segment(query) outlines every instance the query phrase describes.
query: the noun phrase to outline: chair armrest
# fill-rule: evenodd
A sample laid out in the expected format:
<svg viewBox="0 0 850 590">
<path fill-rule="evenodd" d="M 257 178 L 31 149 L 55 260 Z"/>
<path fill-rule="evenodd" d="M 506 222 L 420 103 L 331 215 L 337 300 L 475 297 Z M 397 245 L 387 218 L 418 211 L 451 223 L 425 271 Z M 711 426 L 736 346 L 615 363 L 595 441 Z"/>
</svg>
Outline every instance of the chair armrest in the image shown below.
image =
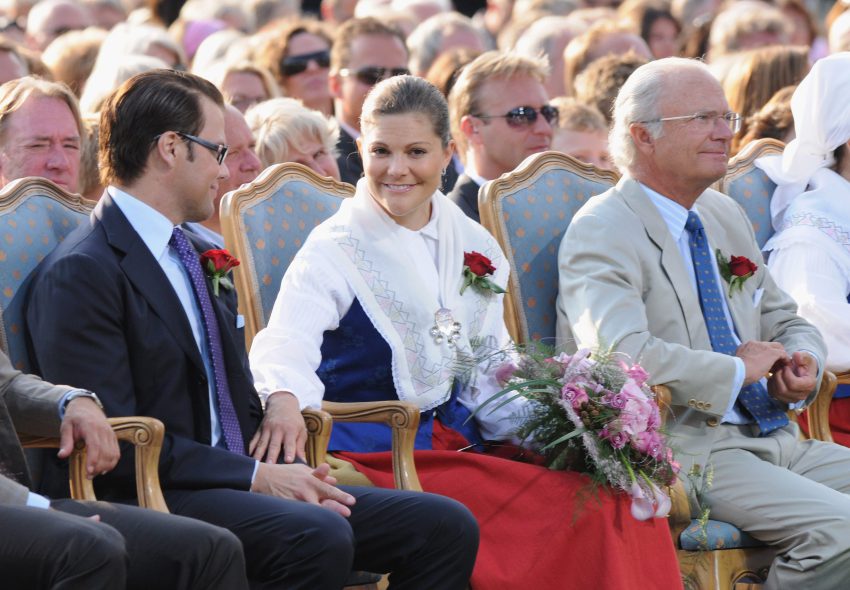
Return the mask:
<svg viewBox="0 0 850 590">
<path fill-rule="evenodd" d="M 322 409 L 330 414 L 334 421 L 347 422 L 381 422 L 392 428 L 392 461 L 396 489 L 422 491 L 413 459 L 414 444 L 420 417 L 419 408 L 411 403 L 399 401 L 390 401 L 343 403 L 324 401 Z"/>
<path fill-rule="evenodd" d="M 843 373 L 836 375 L 829 371 L 824 371 L 819 391 L 815 399 L 809 407 L 807 413 L 810 437 L 814 439 L 829 442 L 833 442 L 829 422 L 829 410 L 836 388 L 839 383 L 850 383 L 850 373 Z"/>
<path fill-rule="evenodd" d="M 307 429 L 308 437 L 306 445 L 307 463 L 313 467 L 325 462 L 326 455 L 332 429 L 332 420 L 331 415 L 324 411 L 307 408 L 302 411 L 302 415 Z"/>
<path fill-rule="evenodd" d="M 164 433 L 164 425 L 156 418 L 132 416 L 108 419 L 119 441 L 131 442 L 135 448 L 136 482 L 139 506 L 167 513 L 168 509 L 161 490 L 158 472 L 158 466 Z M 72 498 L 78 500 L 96 500 L 92 481 L 86 477 L 85 464 L 85 445 L 79 441 L 69 460 L 69 483 Z M 21 435 L 20 439 L 23 446 L 29 448 L 59 448 L 59 437 L 38 437 Z"/>
</svg>

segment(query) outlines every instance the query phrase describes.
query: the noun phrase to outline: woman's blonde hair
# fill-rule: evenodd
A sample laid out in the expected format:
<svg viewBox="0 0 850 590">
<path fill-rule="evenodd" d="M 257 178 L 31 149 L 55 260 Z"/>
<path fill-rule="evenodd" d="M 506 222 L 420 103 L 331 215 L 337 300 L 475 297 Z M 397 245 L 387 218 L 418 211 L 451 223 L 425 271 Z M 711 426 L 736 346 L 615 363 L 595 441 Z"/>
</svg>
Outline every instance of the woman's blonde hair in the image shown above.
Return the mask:
<svg viewBox="0 0 850 590">
<path fill-rule="evenodd" d="M 305 138 L 313 138 L 323 144 L 327 152 L 336 157 L 337 153 L 336 146 L 339 135 L 338 124 L 332 119 L 326 118 L 322 113 L 305 107 L 301 101 L 291 98 L 275 98 L 255 105 L 248 110 L 245 116 L 256 142 L 256 152 L 264 167 L 288 161 L 290 150 Z"/>
</svg>

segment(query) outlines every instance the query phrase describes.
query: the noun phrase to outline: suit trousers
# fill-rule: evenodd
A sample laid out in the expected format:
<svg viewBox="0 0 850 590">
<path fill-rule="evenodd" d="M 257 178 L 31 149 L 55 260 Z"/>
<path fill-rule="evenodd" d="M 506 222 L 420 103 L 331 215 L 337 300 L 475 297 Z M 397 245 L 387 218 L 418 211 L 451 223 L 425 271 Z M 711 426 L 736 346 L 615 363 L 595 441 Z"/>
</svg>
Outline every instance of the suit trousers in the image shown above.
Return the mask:
<svg viewBox="0 0 850 590">
<path fill-rule="evenodd" d="M 478 528 L 473 516 L 462 504 L 439 495 L 374 488 L 338 486 L 357 498 L 350 517 L 346 518 L 317 505 L 232 489 L 219 489 L 164 492 L 171 512 L 200 519 L 230 529 L 243 543 L 251 589 L 279 589 L 340 590 L 351 570 L 360 570 L 381 573 L 390 572 L 390 586 L 395 590 L 466 589 L 478 548 Z"/>
<path fill-rule="evenodd" d="M 714 470 L 713 484 L 707 489 L 707 500 L 711 508 L 711 518 L 732 523 L 777 550 L 765 589 L 824 590 L 847 588 L 850 569 L 850 449 L 831 443 L 798 439 L 798 426 L 791 424 L 765 437 L 753 437 L 750 426 L 722 424 L 709 458 Z"/>
<path fill-rule="evenodd" d="M 3 588 L 27 590 L 52 589 L 60 590 L 140 589 L 159 588 L 197 590 L 213 588 L 223 590 L 247 588 L 243 555 L 238 539 L 228 531 L 194 520 L 127 505 L 67 500 L 57 500 L 52 503 L 53 510 L 16 506 L 0 506 L 0 567 Z M 100 523 L 85 517 L 100 514 Z"/>
</svg>

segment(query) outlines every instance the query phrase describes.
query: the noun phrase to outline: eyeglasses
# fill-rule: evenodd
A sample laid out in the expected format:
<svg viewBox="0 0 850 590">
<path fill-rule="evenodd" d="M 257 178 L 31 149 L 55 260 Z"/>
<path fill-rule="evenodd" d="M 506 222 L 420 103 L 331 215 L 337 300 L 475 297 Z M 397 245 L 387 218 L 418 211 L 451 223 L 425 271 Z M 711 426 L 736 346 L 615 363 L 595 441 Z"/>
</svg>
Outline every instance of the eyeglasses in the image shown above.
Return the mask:
<svg viewBox="0 0 850 590">
<path fill-rule="evenodd" d="M 368 86 L 372 86 L 385 79 L 397 76 L 410 74 L 410 70 L 406 68 L 387 68 L 376 66 L 368 66 L 355 71 L 345 68 L 340 70 L 339 74 L 344 77 L 354 76 L 362 83 Z"/>
<path fill-rule="evenodd" d="M 702 113 L 697 113 L 690 115 L 664 117 L 646 121 L 641 121 L 638 123 L 650 123 L 679 120 L 687 122 L 695 122 L 701 129 L 706 130 L 713 128 L 716 124 L 718 120 L 723 120 L 734 135 L 740 131 L 742 120 L 741 114 L 731 111 L 723 114 L 719 114 L 714 112 Z"/>
<path fill-rule="evenodd" d="M 176 134 L 187 140 L 198 144 L 214 153 L 219 165 L 221 165 L 226 157 L 230 146 L 224 145 L 216 144 L 193 135 L 177 131 Z"/>
<path fill-rule="evenodd" d="M 286 57 L 281 60 L 280 67 L 282 75 L 287 77 L 296 75 L 306 71 L 311 61 L 315 62 L 319 68 L 328 68 L 330 64 L 330 53 L 328 49 L 300 55 Z"/>
<path fill-rule="evenodd" d="M 559 114 L 558 108 L 550 105 L 543 105 L 539 110 L 529 106 L 521 106 L 513 109 L 504 115 L 472 115 L 478 118 L 485 119 L 500 118 L 504 118 L 509 126 L 513 128 L 521 128 L 533 126 L 537 120 L 538 114 L 542 116 L 550 125 L 557 121 Z"/>
</svg>

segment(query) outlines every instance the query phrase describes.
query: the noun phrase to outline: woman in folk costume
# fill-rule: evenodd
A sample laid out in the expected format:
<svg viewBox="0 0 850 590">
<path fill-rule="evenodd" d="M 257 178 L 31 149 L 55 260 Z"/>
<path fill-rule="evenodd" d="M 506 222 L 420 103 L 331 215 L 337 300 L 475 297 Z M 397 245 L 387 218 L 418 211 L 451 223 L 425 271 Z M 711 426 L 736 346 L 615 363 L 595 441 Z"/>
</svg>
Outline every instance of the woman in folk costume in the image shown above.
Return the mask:
<svg viewBox="0 0 850 590">
<path fill-rule="evenodd" d="M 787 145 L 782 155 L 762 158 L 755 162 L 778 184 L 771 201 L 772 224 L 777 233 L 765 244 L 770 272 L 778 285 L 795 299 L 799 307 L 798 313 L 821 331 L 828 348 L 827 369 L 837 372 L 850 371 L 850 100 L 850 53 L 844 52 L 819 60 L 794 92 L 791 103 L 797 137 Z M 837 389 L 830 411 L 830 424 L 835 441 L 850 447 L 850 386 L 842 385 Z M 807 430 L 807 420 L 800 419 L 800 426 Z"/>
<path fill-rule="evenodd" d="M 267 328 L 255 338 L 249 359 L 260 394 L 290 396 L 292 426 L 285 452 L 288 459 L 301 452 L 305 436 L 299 408 L 318 407 L 323 399 L 338 401 L 406 400 L 419 406 L 422 412 L 414 457 L 423 489 L 460 499 L 474 512 L 481 528 L 481 542 L 472 582 L 473 589 L 532 588 L 538 590 L 583 587 L 618 589 L 631 587 L 674 588 L 682 585 L 666 520 L 640 522 L 631 517 L 629 498 L 604 492 L 588 495 L 589 481 L 578 473 L 558 472 L 480 452 L 483 440 L 508 440 L 526 409 L 522 399 L 491 412 L 487 407 L 470 419 L 473 411 L 500 388 L 494 374 L 498 364 L 491 353 L 511 345 L 503 319 L 503 295 L 496 292 L 507 283 L 509 267 L 496 241 L 438 190 L 442 170 L 450 161 L 452 150 L 446 101 L 433 85 L 413 76 L 398 76 L 377 84 L 364 103 L 359 144 L 365 172 L 353 197 L 309 236 L 284 278 Z M 378 486 L 393 486 L 390 430 L 383 425 L 335 424 L 329 447 Z M 474 270 L 490 271 L 490 283 L 465 287 L 465 261 Z M 259 441 L 261 457 L 267 441 Z"/>
</svg>

